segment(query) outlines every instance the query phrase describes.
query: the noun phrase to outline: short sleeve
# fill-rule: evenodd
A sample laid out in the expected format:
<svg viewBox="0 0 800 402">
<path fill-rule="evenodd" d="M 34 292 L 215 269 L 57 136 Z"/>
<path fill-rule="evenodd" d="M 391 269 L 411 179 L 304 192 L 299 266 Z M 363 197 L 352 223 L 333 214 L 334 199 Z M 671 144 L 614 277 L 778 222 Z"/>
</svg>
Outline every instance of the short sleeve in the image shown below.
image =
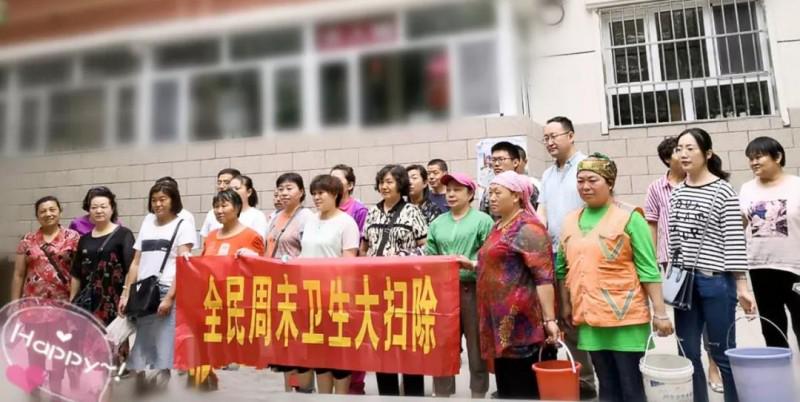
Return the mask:
<svg viewBox="0 0 800 402">
<path fill-rule="evenodd" d="M 263 255 L 265 251 L 265 243 L 263 238 L 260 234 L 256 234 L 258 235 L 252 237 L 251 241 L 248 248 L 255 252 L 259 255 Z"/>
<path fill-rule="evenodd" d="M 721 218 L 724 238 L 724 243 L 725 250 L 724 254 L 725 258 L 725 270 L 731 272 L 738 272 L 747 271 L 748 267 L 746 249 L 746 244 L 744 230 L 742 223 L 740 205 L 739 200 L 735 193 L 730 188 L 731 195 L 726 198 L 723 209 L 723 214 Z"/>
<path fill-rule="evenodd" d="M 133 260 L 135 252 L 133 247 L 135 240 L 133 233 L 127 228 L 123 228 L 124 234 L 121 241 L 122 249 L 122 263 L 124 272 L 127 273 L 130 266 Z"/>
<path fill-rule="evenodd" d="M 661 277 L 660 272 L 656 258 L 655 248 L 648 224 L 645 219 L 638 213 L 632 213 L 628 223 L 625 228 L 625 232 L 631 238 L 631 245 L 633 252 L 633 257 L 639 279 L 642 282 L 661 282 Z"/>
<path fill-rule="evenodd" d="M 20 241 L 16 249 L 16 254 L 20 255 L 24 255 L 28 253 L 27 252 L 30 246 L 29 236 L 25 235 Z"/>
<path fill-rule="evenodd" d="M 358 227 L 355 221 L 349 215 L 345 215 L 343 220 L 342 243 L 342 250 L 358 249 L 360 245 L 360 235 Z"/>
<path fill-rule="evenodd" d="M 494 225 L 494 221 L 489 215 L 481 213 L 481 219 L 478 232 L 478 244 L 481 245 L 485 242 L 491 232 L 492 228 Z"/>
<path fill-rule="evenodd" d="M 657 185 L 658 181 L 650 184 L 647 191 L 646 199 L 644 207 L 645 217 L 648 222 L 657 222 L 660 212 L 660 206 L 658 201 L 656 184 Z"/>
<path fill-rule="evenodd" d="M 81 279 L 81 262 L 82 258 L 80 256 L 80 252 L 78 252 L 75 257 L 72 261 L 70 269 L 70 275 L 75 278 Z M 85 247 L 83 243 L 85 242 L 84 237 L 80 237 L 82 238 L 79 240 L 77 249 L 80 250 L 84 249 Z"/>
<path fill-rule="evenodd" d="M 202 226 L 200 230 L 200 236 L 207 237 L 208 233 L 213 229 L 213 222 L 217 221 L 213 213 L 213 210 L 209 210 L 205 218 Z"/>
<path fill-rule="evenodd" d="M 140 226 L 139 230 L 134 242 L 133 247 L 134 250 L 141 251 L 142 249 L 142 239 L 144 234 L 149 230 L 147 217 L 145 217 L 145 218 Z"/>
<path fill-rule="evenodd" d="M 533 275 L 535 284 L 540 285 L 552 284 L 554 273 L 552 254 L 552 244 L 546 230 L 543 225 L 530 223 L 524 223 L 518 232 L 512 244 L 513 251 L 520 255 L 525 264 L 530 270 Z"/>
<path fill-rule="evenodd" d="M 368 209 L 365 207 L 361 207 L 363 208 L 358 208 L 355 212 L 353 217 L 357 225 L 358 230 L 359 228 L 359 233 L 363 232 L 365 225 L 366 218 L 368 213 Z"/>
<path fill-rule="evenodd" d="M 745 183 L 740 187 L 739 198 L 740 210 L 742 215 L 746 217 L 746 219 L 750 220 L 749 211 L 748 211 L 750 203 L 750 187 L 749 183 Z"/>
<path fill-rule="evenodd" d="M 560 244 L 558 250 L 556 257 L 555 266 L 555 275 L 558 280 L 564 280 L 567 275 L 567 262 L 565 253 L 562 246 Z"/>
<path fill-rule="evenodd" d="M 189 224 L 184 220 L 180 225 L 174 244 L 177 246 L 190 245 L 191 248 L 197 240 L 195 233 L 194 228 L 191 228 Z"/>
</svg>

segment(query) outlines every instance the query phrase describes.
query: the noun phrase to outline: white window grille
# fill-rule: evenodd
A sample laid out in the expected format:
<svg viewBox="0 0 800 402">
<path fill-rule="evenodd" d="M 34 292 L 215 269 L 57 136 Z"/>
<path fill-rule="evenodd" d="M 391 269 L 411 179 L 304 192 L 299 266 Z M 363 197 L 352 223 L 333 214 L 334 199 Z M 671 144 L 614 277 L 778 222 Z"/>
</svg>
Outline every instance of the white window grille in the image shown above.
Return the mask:
<svg viewBox="0 0 800 402">
<path fill-rule="evenodd" d="M 611 127 L 622 127 L 691 121 L 726 119 L 751 116 L 773 115 L 777 109 L 768 44 L 765 17 L 760 1 L 746 0 L 671 0 L 602 10 L 604 52 L 603 56 L 606 80 L 606 97 Z"/>
</svg>

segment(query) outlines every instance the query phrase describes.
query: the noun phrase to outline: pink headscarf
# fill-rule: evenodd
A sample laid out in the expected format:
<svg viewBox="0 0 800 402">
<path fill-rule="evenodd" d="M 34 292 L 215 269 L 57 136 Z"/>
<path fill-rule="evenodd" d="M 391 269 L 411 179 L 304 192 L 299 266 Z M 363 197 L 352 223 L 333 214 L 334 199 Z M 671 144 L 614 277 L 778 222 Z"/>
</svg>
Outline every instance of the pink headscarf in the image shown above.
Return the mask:
<svg viewBox="0 0 800 402">
<path fill-rule="evenodd" d="M 497 184 L 507 188 L 511 191 L 516 193 L 520 193 L 523 200 L 523 209 L 535 216 L 536 214 L 530 201 L 532 190 L 532 185 L 528 178 L 513 171 L 506 171 L 494 177 L 490 184 Z"/>
</svg>

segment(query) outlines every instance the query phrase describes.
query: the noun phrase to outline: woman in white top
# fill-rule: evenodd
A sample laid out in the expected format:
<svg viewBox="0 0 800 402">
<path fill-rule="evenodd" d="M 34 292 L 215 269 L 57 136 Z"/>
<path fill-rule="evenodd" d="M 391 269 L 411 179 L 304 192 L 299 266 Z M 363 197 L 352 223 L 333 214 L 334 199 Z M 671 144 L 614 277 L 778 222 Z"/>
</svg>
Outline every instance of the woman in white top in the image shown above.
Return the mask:
<svg viewBox="0 0 800 402">
<path fill-rule="evenodd" d="M 795 249 L 800 243 L 800 177 L 785 173 L 783 169 L 786 163 L 786 153 L 779 142 L 769 137 L 759 137 L 750 142 L 745 151 L 755 178 L 742 186 L 740 192 L 740 205 L 745 218 L 748 261 L 755 299 L 761 315 L 777 324 L 783 332 L 787 331 L 786 307 L 790 311 L 795 336 L 800 340 L 800 294 L 793 292 L 793 286 L 800 281 L 800 253 Z M 772 325 L 762 325 L 762 332 L 768 346 L 789 347 L 783 336 Z"/>
<path fill-rule="evenodd" d="M 149 191 L 149 212 L 153 213 L 157 219 L 143 222 L 134 245 L 135 254 L 128 273 L 119 303 L 119 314 L 124 316 L 130 292 L 131 285 L 135 282 L 155 275 L 159 277 L 161 302 L 155 314 L 138 317 L 135 322 L 137 336 L 128 361 L 128 367 L 132 370 L 139 371 L 137 378 L 137 391 L 145 391 L 144 369 L 151 368 L 158 370 L 154 383 L 160 388 L 166 388 L 173 365 L 175 330 L 175 311 L 174 300 L 175 296 L 176 256 L 181 255 L 190 255 L 196 236 L 194 229 L 176 215 L 183 208 L 178 188 L 173 183 L 162 181 L 155 184 Z"/>
<path fill-rule="evenodd" d="M 251 178 L 244 175 L 240 175 L 233 178 L 230 183 L 229 188 L 237 192 L 243 201 L 243 204 L 239 219 L 241 223 L 257 232 L 261 237 L 265 239 L 268 227 L 266 215 L 260 210 L 256 208 L 258 204 L 258 195 Z"/>
<path fill-rule="evenodd" d="M 311 217 L 306 221 L 302 236 L 300 257 L 356 257 L 360 239 L 358 226 L 353 218 L 338 208 L 341 202 L 345 190 L 340 180 L 328 174 L 324 174 L 315 177 L 311 182 L 310 191 L 319 213 Z M 337 394 L 347 394 L 350 386 L 350 371 L 327 369 L 316 369 L 319 393 L 331 394 L 335 388 Z"/>
</svg>

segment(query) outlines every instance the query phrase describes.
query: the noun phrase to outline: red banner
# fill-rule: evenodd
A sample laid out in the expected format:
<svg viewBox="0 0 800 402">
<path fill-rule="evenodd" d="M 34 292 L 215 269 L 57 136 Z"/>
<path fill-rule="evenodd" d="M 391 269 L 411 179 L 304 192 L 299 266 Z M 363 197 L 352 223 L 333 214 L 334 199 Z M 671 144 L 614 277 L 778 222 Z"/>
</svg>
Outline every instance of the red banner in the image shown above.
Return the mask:
<svg viewBox="0 0 800 402">
<path fill-rule="evenodd" d="M 205 365 L 221 367 L 233 362 L 256 367 L 277 365 L 444 376 L 458 374 L 460 350 L 459 281 L 457 262 L 451 257 L 294 259 L 286 263 L 259 257 L 191 257 L 188 262 L 178 258 L 177 276 L 175 368 L 184 369 Z"/>
</svg>

